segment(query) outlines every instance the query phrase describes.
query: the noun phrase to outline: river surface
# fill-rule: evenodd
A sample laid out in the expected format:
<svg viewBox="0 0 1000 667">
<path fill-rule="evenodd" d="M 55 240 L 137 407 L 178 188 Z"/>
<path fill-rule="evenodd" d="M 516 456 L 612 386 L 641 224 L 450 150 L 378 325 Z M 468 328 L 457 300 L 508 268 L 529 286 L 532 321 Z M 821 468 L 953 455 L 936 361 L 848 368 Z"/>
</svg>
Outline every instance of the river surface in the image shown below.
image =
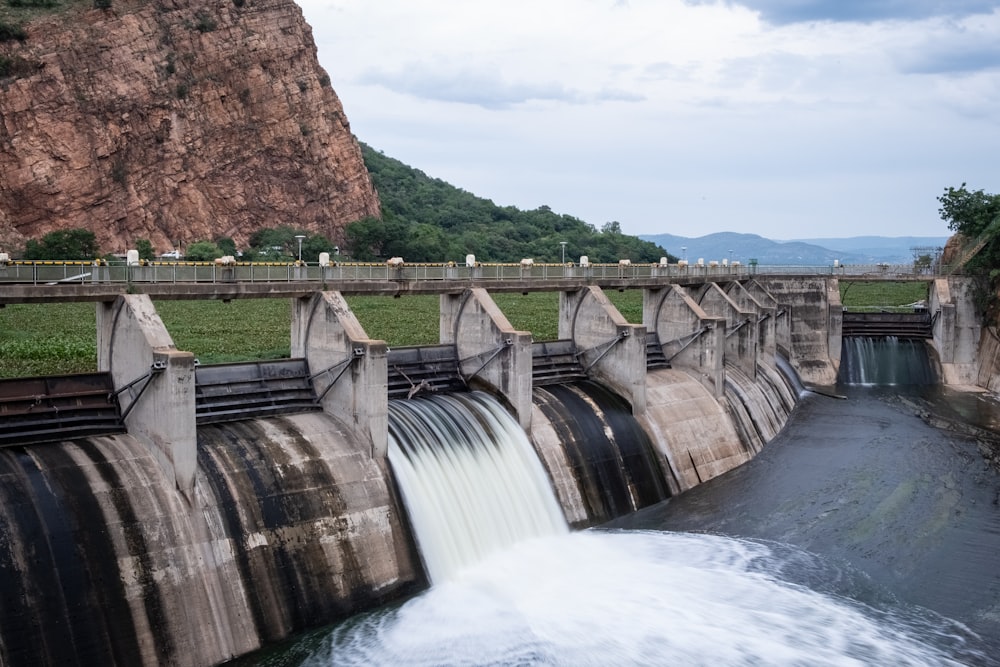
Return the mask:
<svg viewBox="0 0 1000 667">
<path fill-rule="evenodd" d="M 958 393 L 938 387 L 914 388 L 838 387 L 847 401 L 815 395 L 806 398 L 796 409 L 784 430 L 751 462 L 665 503 L 615 522 L 621 528 L 705 532 L 772 541 L 793 546 L 866 575 L 874 585 L 904 604 L 918 605 L 970 626 L 998 658 L 985 664 L 1000 664 L 1000 476 L 987 465 L 974 438 L 929 426 L 921 416 L 928 413 L 996 429 L 997 404 L 987 396 Z"/>
<path fill-rule="evenodd" d="M 659 665 L 1000 665 L 1000 477 L 985 464 L 975 439 L 927 425 L 921 413 L 993 426 L 998 411 L 991 400 L 930 387 L 920 389 L 843 387 L 833 390 L 847 400 L 807 393 L 781 433 L 752 461 L 677 497 L 597 529 L 526 541 L 407 601 L 354 618 L 242 663 L 274 665 Z"/>
</svg>

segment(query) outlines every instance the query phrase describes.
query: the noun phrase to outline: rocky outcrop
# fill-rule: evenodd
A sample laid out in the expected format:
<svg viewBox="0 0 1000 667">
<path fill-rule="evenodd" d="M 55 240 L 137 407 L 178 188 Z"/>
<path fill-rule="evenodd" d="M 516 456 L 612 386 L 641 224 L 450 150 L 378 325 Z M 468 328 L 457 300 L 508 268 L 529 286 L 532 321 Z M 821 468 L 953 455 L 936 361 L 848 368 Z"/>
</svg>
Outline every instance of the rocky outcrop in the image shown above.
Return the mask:
<svg viewBox="0 0 1000 667">
<path fill-rule="evenodd" d="M 0 242 L 6 249 L 58 229 L 85 228 L 93 231 L 103 252 L 122 252 L 140 239 L 149 239 L 157 251 L 226 235 L 242 245 L 256 229 L 289 225 L 341 242 L 345 224 L 380 213 L 378 199 L 339 100 L 319 62 L 311 31 L 294 0 L 175 0 L 135 1 L 113 0 L 109 9 L 94 9 L 91 2 L 80 2 L 27 24 L 25 40 L 0 42 L 0 56 L 22 64 L 0 80 Z"/>
<path fill-rule="evenodd" d="M 944 266 L 950 266 L 959 260 L 963 246 L 967 243 L 967 239 L 961 234 L 953 234 L 947 241 L 943 249 L 941 257 L 941 264 Z"/>
</svg>

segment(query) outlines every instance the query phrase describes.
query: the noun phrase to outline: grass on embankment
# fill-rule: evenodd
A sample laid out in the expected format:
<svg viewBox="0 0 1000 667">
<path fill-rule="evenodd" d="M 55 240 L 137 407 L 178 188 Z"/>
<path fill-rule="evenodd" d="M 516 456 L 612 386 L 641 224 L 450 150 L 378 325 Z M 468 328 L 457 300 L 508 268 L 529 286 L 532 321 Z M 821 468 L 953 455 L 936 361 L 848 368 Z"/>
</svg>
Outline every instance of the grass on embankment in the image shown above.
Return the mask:
<svg viewBox="0 0 1000 667">
<path fill-rule="evenodd" d="M 177 348 L 193 352 L 200 362 L 206 364 L 288 357 L 290 353 L 291 306 L 289 299 L 235 299 L 228 303 L 217 301 L 157 301 L 155 305 Z M 89 372 L 96 371 L 96 307 L 89 303 L 60 303 L 56 304 L 16 304 L 0 308 L 0 377 L 21 377 Z M 387 297 L 348 297 L 348 302 L 359 321 L 372 338 L 386 340 L 392 347 L 439 343 L 439 297 L 434 295 L 415 295 L 395 299 Z M 558 334 L 558 293 L 530 293 L 526 295 L 498 293 L 492 296 L 515 329 L 532 332 L 535 340 L 554 340 Z M 623 292 L 609 292 L 608 296 L 629 322 L 641 323 L 642 292 L 637 289 Z"/>
<path fill-rule="evenodd" d="M 908 306 L 916 302 L 925 301 L 928 297 L 929 283 L 922 281 L 892 282 L 874 281 L 849 281 L 841 280 L 839 284 L 842 306 L 854 310 L 906 310 Z"/>
</svg>

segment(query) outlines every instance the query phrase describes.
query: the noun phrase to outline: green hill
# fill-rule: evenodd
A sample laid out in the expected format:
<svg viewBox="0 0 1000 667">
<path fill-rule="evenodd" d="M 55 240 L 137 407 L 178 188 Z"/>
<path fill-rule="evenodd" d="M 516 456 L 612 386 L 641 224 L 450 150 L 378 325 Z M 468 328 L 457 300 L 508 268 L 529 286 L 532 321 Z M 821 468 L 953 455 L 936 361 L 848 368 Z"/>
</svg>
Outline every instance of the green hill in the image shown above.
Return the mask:
<svg viewBox="0 0 1000 667">
<path fill-rule="evenodd" d="M 552 263 L 561 262 L 564 242 L 566 260 L 576 262 L 585 254 L 591 262 L 616 262 L 621 258 L 636 262 L 656 262 L 668 253 L 657 244 L 621 233 L 618 222 L 607 222 L 600 230 L 578 218 L 553 212 L 547 205 L 526 212 L 511 206 L 502 207 L 408 166 L 361 143 L 364 161 L 378 191 L 382 206 L 382 220 L 369 218 L 350 224 L 346 231 L 348 251 L 354 259 L 365 261 L 397 256 L 413 262 L 465 261 L 466 255 L 472 254 L 481 262 L 518 262 L 523 258 Z"/>
</svg>

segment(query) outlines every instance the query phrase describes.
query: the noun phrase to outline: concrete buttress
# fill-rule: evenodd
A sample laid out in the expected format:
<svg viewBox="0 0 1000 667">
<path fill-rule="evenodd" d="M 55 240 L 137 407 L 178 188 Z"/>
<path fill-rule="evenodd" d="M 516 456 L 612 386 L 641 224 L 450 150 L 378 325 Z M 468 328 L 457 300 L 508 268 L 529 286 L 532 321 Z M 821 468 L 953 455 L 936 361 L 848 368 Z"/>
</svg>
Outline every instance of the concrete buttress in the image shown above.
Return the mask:
<svg viewBox="0 0 1000 667">
<path fill-rule="evenodd" d="M 388 445 L 388 347 L 385 342 L 369 338 L 351 310 L 341 293 L 333 291 L 316 292 L 308 298 L 293 299 L 291 357 L 305 357 L 324 411 L 349 426 L 362 441 L 369 443 L 372 457 L 385 457 Z"/>
<path fill-rule="evenodd" d="M 696 300 L 705 312 L 726 319 L 726 344 L 725 361 L 738 367 L 752 379 L 756 378 L 757 367 L 758 323 L 754 312 L 743 308 L 728 295 L 715 283 L 709 283 L 703 286 Z"/>
<path fill-rule="evenodd" d="M 111 373 L 128 431 L 134 437 L 148 446 L 168 476 L 182 492 L 188 493 L 193 489 L 197 464 L 196 402 L 195 362 L 193 353 L 177 350 L 149 295 L 121 295 L 114 302 L 102 302 L 97 304 L 98 370 Z"/>
<path fill-rule="evenodd" d="M 532 410 L 532 335 L 528 332 L 515 330 L 484 288 L 470 288 L 458 294 L 441 294 L 440 299 L 439 333 L 441 344 L 455 344 L 463 378 L 472 385 L 483 383 L 489 391 L 503 397 L 512 408 L 522 428 L 530 430 Z"/>
<path fill-rule="evenodd" d="M 715 398 L 721 397 L 725 390 L 724 358 L 725 352 L 725 318 L 708 315 L 679 285 L 668 285 L 661 288 L 644 289 L 643 320 L 647 330 L 656 332 L 665 355 L 672 367 L 686 369 L 694 373 Z"/>
<path fill-rule="evenodd" d="M 581 354 L 581 363 L 589 376 L 612 389 L 630 403 L 634 415 L 644 414 L 646 407 L 646 355 L 645 326 L 630 324 L 608 299 L 605 293 L 597 286 L 588 286 L 578 290 L 560 292 L 559 321 L 559 339 L 572 339 Z"/>
</svg>

